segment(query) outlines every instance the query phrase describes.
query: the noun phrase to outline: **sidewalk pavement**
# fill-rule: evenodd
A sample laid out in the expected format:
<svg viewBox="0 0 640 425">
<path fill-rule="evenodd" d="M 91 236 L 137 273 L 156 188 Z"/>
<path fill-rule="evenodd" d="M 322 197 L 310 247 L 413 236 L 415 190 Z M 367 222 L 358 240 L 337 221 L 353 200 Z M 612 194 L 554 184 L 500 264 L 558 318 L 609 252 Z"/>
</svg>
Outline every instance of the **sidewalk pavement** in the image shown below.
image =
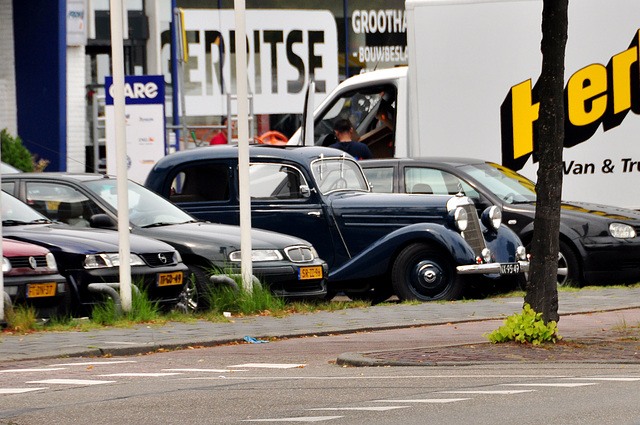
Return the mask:
<svg viewBox="0 0 640 425">
<path fill-rule="evenodd" d="M 164 349 L 168 350 L 193 346 L 211 346 L 244 340 L 245 335 L 257 339 L 273 337 L 286 338 L 314 335 L 340 334 L 412 327 L 467 323 L 487 326 L 487 320 L 500 319 L 521 311 L 523 304 L 522 296 L 471 301 L 461 301 L 442 303 L 425 303 L 417 305 L 389 305 L 305 314 L 296 314 L 281 318 L 260 316 L 239 318 L 232 318 L 230 323 L 213 323 L 201 320 L 194 323 L 171 322 L 164 325 L 138 325 L 132 328 L 109 328 L 84 331 L 45 332 L 23 335 L 0 333 L 0 362 L 66 357 L 81 357 L 111 355 L 132 355 Z M 640 288 L 603 288 L 559 293 L 559 314 L 566 317 L 560 320 L 560 333 L 568 340 L 572 335 L 581 336 L 606 322 L 609 327 L 636 326 L 640 325 Z M 477 335 L 472 339 L 460 338 L 455 344 L 478 343 Z M 591 312 L 612 312 L 604 315 L 595 322 L 590 317 Z M 407 341 L 406 355 L 411 352 L 411 341 Z M 501 322 L 490 323 L 492 329 L 498 328 Z M 381 364 L 375 358 L 370 364 Z M 624 310 L 625 316 L 620 316 L 620 310 Z"/>
</svg>

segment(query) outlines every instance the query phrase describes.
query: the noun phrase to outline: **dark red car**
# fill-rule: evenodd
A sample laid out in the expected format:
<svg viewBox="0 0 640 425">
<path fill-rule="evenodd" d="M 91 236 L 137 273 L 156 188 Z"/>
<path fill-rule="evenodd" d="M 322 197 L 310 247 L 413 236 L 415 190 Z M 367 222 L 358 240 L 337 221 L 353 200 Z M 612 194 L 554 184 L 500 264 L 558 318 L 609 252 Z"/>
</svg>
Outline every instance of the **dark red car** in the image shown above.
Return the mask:
<svg viewBox="0 0 640 425">
<path fill-rule="evenodd" d="M 4 285 L 4 296 L 5 306 L 24 304 L 30 305 L 36 308 L 38 316 L 42 318 L 65 314 L 69 311 L 70 296 L 69 289 L 65 278 L 59 274 L 54 256 L 48 249 L 34 244 L 3 238 L 2 243 L 3 256 L 2 261 L 2 266 Z"/>
</svg>

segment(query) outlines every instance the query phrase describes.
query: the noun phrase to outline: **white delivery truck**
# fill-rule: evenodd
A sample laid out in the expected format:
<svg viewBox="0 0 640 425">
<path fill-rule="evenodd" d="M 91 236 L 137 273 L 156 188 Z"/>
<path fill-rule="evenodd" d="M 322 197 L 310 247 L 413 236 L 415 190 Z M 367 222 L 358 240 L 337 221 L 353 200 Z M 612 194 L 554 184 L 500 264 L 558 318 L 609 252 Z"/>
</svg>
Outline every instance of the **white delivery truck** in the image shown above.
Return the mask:
<svg viewBox="0 0 640 425">
<path fill-rule="evenodd" d="M 465 156 L 493 161 L 514 169 L 535 181 L 537 167 L 535 126 L 539 112 L 536 86 L 541 70 L 541 38 L 542 0 L 406 0 L 408 59 L 409 66 L 370 72 L 347 79 L 328 95 L 314 112 L 315 144 L 327 144 L 331 141 L 332 125 L 339 118 L 349 117 L 355 124 L 361 140 L 368 143 L 376 157 Z M 640 168 L 640 81 L 638 37 L 640 26 L 640 0 L 575 0 L 569 4 L 569 31 L 565 64 L 566 134 L 564 154 L 564 199 L 588 201 L 640 209 Z M 289 143 L 298 144 L 301 136 L 298 132 Z"/>
</svg>

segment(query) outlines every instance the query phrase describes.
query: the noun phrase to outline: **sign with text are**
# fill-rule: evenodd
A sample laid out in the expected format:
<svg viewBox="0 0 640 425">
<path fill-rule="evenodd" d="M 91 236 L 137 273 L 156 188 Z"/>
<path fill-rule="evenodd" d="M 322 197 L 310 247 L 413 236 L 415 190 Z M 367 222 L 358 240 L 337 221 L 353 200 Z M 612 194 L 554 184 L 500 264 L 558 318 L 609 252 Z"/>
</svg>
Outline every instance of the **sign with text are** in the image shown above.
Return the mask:
<svg viewBox="0 0 640 425">
<path fill-rule="evenodd" d="M 159 159 L 165 155 L 165 89 L 163 76 L 125 76 L 125 107 L 127 160 L 128 178 L 142 184 L 151 169 Z M 106 97 L 106 105 L 105 109 L 106 127 L 107 173 L 116 174 L 116 155 L 115 122 L 113 100 L 113 85 L 112 77 L 106 77 L 105 81 Z"/>
<path fill-rule="evenodd" d="M 304 105 L 305 90 L 310 80 L 315 81 L 316 87 L 315 103 L 319 103 L 338 83 L 338 42 L 335 18 L 329 11 L 281 10 L 246 10 L 247 51 L 247 70 L 249 91 L 253 96 L 253 109 L 255 113 L 300 113 Z M 186 9 L 184 13 L 184 26 L 188 42 L 188 60 L 184 65 L 184 87 L 187 116 L 226 115 L 226 93 L 236 94 L 235 67 L 235 19 L 233 10 Z"/>
</svg>

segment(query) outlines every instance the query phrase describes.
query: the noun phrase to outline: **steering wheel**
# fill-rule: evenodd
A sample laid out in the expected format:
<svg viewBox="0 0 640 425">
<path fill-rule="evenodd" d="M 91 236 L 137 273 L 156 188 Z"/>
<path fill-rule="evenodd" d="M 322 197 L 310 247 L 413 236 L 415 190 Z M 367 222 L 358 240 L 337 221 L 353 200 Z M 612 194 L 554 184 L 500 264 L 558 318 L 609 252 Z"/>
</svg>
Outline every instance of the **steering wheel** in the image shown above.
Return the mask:
<svg viewBox="0 0 640 425">
<path fill-rule="evenodd" d="M 348 185 L 347 181 L 342 176 L 332 183 L 328 190 L 330 191 L 336 189 L 343 189 L 347 187 Z"/>
<path fill-rule="evenodd" d="M 289 139 L 285 135 L 277 131 L 268 131 L 260 135 L 255 137 L 255 142 L 262 144 L 281 145 L 285 145 Z"/>
</svg>

